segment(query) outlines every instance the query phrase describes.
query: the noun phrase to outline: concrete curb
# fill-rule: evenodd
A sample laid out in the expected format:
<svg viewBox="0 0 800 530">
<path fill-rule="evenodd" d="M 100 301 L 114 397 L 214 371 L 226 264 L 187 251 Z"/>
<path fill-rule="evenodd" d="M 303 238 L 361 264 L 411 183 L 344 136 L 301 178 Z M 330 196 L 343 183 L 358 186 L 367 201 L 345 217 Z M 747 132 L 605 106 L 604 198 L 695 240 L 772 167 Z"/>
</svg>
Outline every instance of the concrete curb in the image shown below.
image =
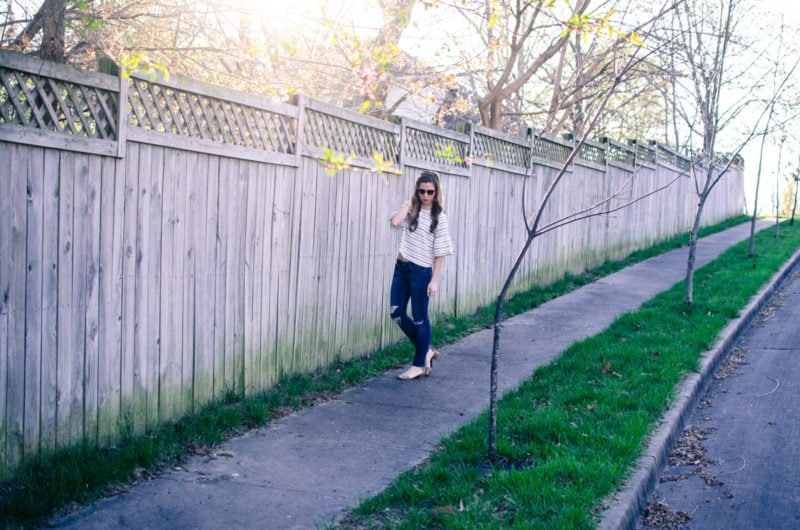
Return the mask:
<svg viewBox="0 0 800 530">
<path fill-rule="evenodd" d="M 601 513 L 597 528 L 601 530 L 633 530 L 646 506 L 647 500 L 657 484 L 659 470 L 665 465 L 668 455 L 684 428 L 686 419 L 697 403 L 722 359 L 726 356 L 743 332 L 777 290 L 793 268 L 800 263 L 800 251 L 796 251 L 792 256 L 771 279 L 750 301 L 743 311 L 740 317 L 730 322 L 720 334 L 714 346 L 704 354 L 701 360 L 699 372 L 689 375 L 678 387 L 675 401 L 662 418 L 659 427 L 654 431 L 644 452 L 638 461 L 634 472 L 619 491 L 608 501 L 609 507 Z"/>
</svg>

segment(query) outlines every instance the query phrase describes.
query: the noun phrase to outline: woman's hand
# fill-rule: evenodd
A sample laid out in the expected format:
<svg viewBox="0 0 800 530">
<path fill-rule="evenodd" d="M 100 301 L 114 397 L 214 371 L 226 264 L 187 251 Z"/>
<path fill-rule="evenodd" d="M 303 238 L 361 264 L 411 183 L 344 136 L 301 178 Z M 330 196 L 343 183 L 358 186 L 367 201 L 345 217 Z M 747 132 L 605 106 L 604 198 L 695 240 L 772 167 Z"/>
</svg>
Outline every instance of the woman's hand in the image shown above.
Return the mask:
<svg viewBox="0 0 800 530">
<path fill-rule="evenodd" d="M 411 209 L 412 204 L 412 200 L 408 199 L 401 205 L 399 209 L 395 211 L 390 219 L 391 225 L 396 228 L 399 228 L 407 217 Z"/>
<path fill-rule="evenodd" d="M 430 281 L 428 285 L 427 291 L 428 297 L 434 297 L 438 290 L 438 283 L 443 266 L 444 262 L 444 256 L 436 256 L 434 259 L 432 276 Z"/>
<path fill-rule="evenodd" d="M 428 285 L 427 290 L 427 296 L 429 297 L 433 297 L 437 294 L 438 287 L 436 282 L 431 281 Z"/>
</svg>

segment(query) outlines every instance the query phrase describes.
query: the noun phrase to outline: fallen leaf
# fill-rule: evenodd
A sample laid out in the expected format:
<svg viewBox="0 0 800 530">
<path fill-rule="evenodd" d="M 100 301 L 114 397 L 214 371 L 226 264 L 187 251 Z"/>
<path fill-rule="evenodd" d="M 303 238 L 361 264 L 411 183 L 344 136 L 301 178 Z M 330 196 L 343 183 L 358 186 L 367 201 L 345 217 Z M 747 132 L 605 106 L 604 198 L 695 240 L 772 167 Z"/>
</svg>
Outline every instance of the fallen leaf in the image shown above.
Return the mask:
<svg viewBox="0 0 800 530">
<path fill-rule="evenodd" d="M 601 369 L 601 373 L 604 374 L 606 374 L 611 370 L 612 366 L 610 362 L 609 362 Z"/>
</svg>

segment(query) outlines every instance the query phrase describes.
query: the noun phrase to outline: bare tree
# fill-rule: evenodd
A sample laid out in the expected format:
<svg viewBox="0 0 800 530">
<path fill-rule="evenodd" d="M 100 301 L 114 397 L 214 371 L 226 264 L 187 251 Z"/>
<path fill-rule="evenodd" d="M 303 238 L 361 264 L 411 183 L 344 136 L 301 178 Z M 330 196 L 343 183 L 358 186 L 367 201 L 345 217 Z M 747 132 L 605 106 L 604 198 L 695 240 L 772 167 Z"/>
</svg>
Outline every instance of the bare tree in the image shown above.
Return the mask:
<svg viewBox="0 0 800 530">
<path fill-rule="evenodd" d="M 531 124 L 523 121 L 531 116 L 528 94 L 553 93 L 540 113 L 551 126 L 549 133 L 565 128 L 579 133 L 585 121 L 583 108 L 591 105 L 591 100 L 613 77 L 614 65 L 611 59 L 616 43 L 628 39 L 628 35 L 614 32 L 607 16 L 587 12 L 591 0 L 580 0 L 558 12 L 551 2 L 507 0 L 489 2 L 474 0 L 437 8 L 457 15 L 467 24 L 466 36 L 455 37 L 465 41 L 458 59 L 445 67 L 435 68 L 417 64 L 396 48 L 416 3 L 409 0 L 380 1 L 384 29 L 373 39 L 364 39 L 340 29 L 335 37 L 337 48 L 362 81 L 361 100 L 368 112 L 381 116 L 391 113 L 400 101 L 387 102 L 386 93 L 390 83 L 404 90 L 409 97 L 421 92 L 434 93 L 444 107 L 452 107 L 463 118 L 472 109 L 465 104 L 469 91 L 483 125 L 513 133 L 522 131 Z M 611 11 L 625 2 L 602 0 L 594 9 L 599 12 Z M 586 36 L 601 30 L 611 34 L 606 39 L 593 41 L 590 46 L 585 45 Z M 564 82 L 571 77 L 578 77 L 579 83 Z M 462 78 L 462 86 L 457 85 L 456 77 Z M 627 7 L 618 11 L 624 15 Z"/>
<path fill-rule="evenodd" d="M 758 103 L 752 97 L 723 108 L 721 95 L 723 90 L 736 76 L 729 64 L 738 4 L 736 0 L 726 0 L 718 2 L 695 2 L 683 4 L 676 12 L 674 19 L 678 44 L 673 51 L 676 63 L 685 65 L 684 77 L 688 81 L 691 106 L 678 107 L 682 117 L 689 128 L 688 146 L 693 153 L 691 171 L 698 200 L 693 221 L 689 233 L 689 250 L 687 262 L 685 303 L 693 304 L 693 284 L 698 234 L 706 202 L 715 186 L 719 183 L 732 164 L 739 161 L 742 148 L 758 135 L 756 131 L 768 108 L 764 108 L 748 136 L 729 154 L 720 153 L 717 148 L 720 132 L 737 118 L 743 110 Z M 700 138 L 700 148 L 695 152 L 693 145 L 695 135 Z"/>
<path fill-rule="evenodd" d="M 670 186 L 679 179 L 681 174 L 663 186 L 651 190 L 637 197 L 627 198 L 630 192 L 630 184 L 636 173 L 632 172 L 628 180 L 606 197 L 553 221 L 543 222 L 543 216 L 556 190 L 569 174 L 568 170 L 579 150 L 605 111 L 609 98 L 637 62 L 638 48 L 617 63 L 613 82 L 600 97 L 594 101 L 598 104 L 589 111 L 584 132 L 576 141 L 573 148 L 533 211 L 528 211 L 523 187 L 522 200 L 527 236 L 525 242 L 504 282 L 496 301 L 493 328 L 493 341 L 490 378 L 490 394 L 488 444 L 488 459 L 493 462 L 498 461 L 497 446 L 497 407 L 498 361 L 500 347 L 501 321 L 505 300 L 511 285 L 525 257 L 534 241 L 541 235 L 579 221 L 611 213 L 627 207 Z M 624 56 L 619 45 L 616 50 L 620 58 Z M 525 184 L 531 176 L 529 169 Z M 534 167 L 531 159 L 530 168 Z M 660 18 L 656 17 L 653 22 Z"/>
<path fill-rule="evenodd" d="M 755 256 L 755 226 L 758 213 L 758 202 L 762 170 L 762 163 L 765 142 L 771 131 L 771 124 L 775 110 L 780 102 L 780 97 L 793 73 L 800 62 L 800 57 L 780 82 L 778 80 L 778 75 L 783 52 L 782 39 L 780 39 L 773 65 L 773 93 L 768 105 L 767 121 L 763 129 L 755 190 L 753 214 L 751 220 L 748 255 L 751 258 Z M 790 116 L 784 116 L 780 123 L 774 127 L 781 130 L 778 164 L 776 179 L 779 179 L 785 134 L 785 126 Z M 780 180 L 776 181 L 776 238 L 779 234 L 780 227 L 779 222 L 779 184 Z"/>
<path fill-rule="evenodd" d="M 716 145 L 720 122 L 720 97 L 723 86 L 726 62 L 730 42 L 735 3 L 734 0 L 729 0 L 727 6 L 720 9 L 719 20 L 712 20 L 710 24 L 704 19 L 697 20 L 694 10 L 685 5 L 679 12 L 687 21 L 686 31 L 681 33 L 683 50 L 690 66 L 691 80 L 695 90 L 694 94 L 702 128 L 702 145 L 699 157 L 695 158 L 692 167 L 698 202 L 693 224 L 690 230 L 689 253 L 687 263 L 685 303 L 689 304 L 693 303 L 693 284 L 698 234 L 704 207 L 713 188 L 726 172 L 717 170 Z M 711 44 L 705 41 L 710 35 L 712 39 Z M 698 178 L 703 183 L 698 185 Z M 732 156 L 727 165 L 732 162 Z"/>
<path fill-rule="evenodd" d="M 546 122 L 551 133 L 565 129 L 579 132 L 585 120 L 585 110 L 590 104 L 586 100 L 603 91 L 598 85 L 608 85 L 613 78 L 614 66 L 612 59 L 618 41 L 627 41 L 629 34 L 621 34 L 615 21 L 611 23 L 610 14 L 615 12 L 624 18 L 630 7 L 624 2 L 607 1 L 578 0 L 558 4 L 542 1 L 499 0 L 491 2 L 468 0 L 453 8 L 468 29 L 458 26 L 464 31 L 471 32 L 475 39 L 465 39 L 480 45 L 464 46 L 458 59 L 464 80 L 470 87 L 483 125 L 495 129 L 502 129 L 513 133 L 525 129 L 523 119 L 537 119 L 536 128 L 541 130 Z M 585 46 L 586 37 L 603 31 L 608 38 Z M 579 83 L 569 82 L 579 78 Z"/>
<path fill-rule="evenodd" d="M 503 2 L 501 5 L 507 8 L 508 16 L 503 18 L 504 24 L 500 26 L 487 24 L 488 52 L 486 70 L 486 92 L 478 101 L 478 108 L 484 125 L 496 129 L 502 126 L 502 106 L 505 100 L 520 89 L 542 66 L 567 46 L 570 33 L 562 33 L 545 45 L 537 56 L 526 62 L 522 68 L 515 70 L 532 37 L 541 31 L 544 24 L 553 28 L 553 20 L 547 15 L 544 2 Z M 589 5 L 590 0 L 578 0 L 573 9 L 573 17 L 579 18 L 584 15 Z M 491 4 L 487 3 L 487 18 L 491 19 L 494 14 L 489 12 Z M 504 35 L 499 35 L 501 28 L 506 30 Z M 555 25 L 557 31 L 562 29 Z"/>
<path fill-rule="evenodd" d="M 756 138 L 768 134 L 773 126 L 774 108 L 798 64 L 790 67 L 782 81 L 775 68 L 772 86 L 764 82 L 764 76 L 753 76 L 752 71 L 759 67 L 764 69 L 772 65 L 763 61 L 767 52 L 775 48 L 775 40 L 768 41 L 761 50 L 746 41 L 739 24 L 752 22 L 741 17 L 742 6 L 738 0 L 699 0 L 681 5 L 676 11 L 672 29 L 676 34 L 676 45 L 665 62 L 674 63 L 675 110 L 686 129 L 686 140 L 684 147 L 693 155 L 691 171 L 697 197 L 697 205 L 689 233 L 689 253 L 687 261 L 685 303 L 693 304 L 694 270 L 698 233 L 707 199 L 726 174 L 731 165 L 741 160 L 740 153 L 747 144 Z M 723 153 L 718 146 L 722 131 L 726 131 L 725 143 L 734 147 Z M 732 125 L 746 129 L 748 133 L 729 134 Z M 733 61 L 735 57 L 746 50 L 750 54 L 747 60 Z M 751 228 L 751 246 L 754 240 L 755 216 Z M 777 53 L 782 65 L 786 61 L 779 49 Z M 746 125 L 756 115 L 757 120 Z M 724 89 L 727 97 L 721 97 Z M 697 139 L 700 146 L 694 147 Z"/>
</svg>

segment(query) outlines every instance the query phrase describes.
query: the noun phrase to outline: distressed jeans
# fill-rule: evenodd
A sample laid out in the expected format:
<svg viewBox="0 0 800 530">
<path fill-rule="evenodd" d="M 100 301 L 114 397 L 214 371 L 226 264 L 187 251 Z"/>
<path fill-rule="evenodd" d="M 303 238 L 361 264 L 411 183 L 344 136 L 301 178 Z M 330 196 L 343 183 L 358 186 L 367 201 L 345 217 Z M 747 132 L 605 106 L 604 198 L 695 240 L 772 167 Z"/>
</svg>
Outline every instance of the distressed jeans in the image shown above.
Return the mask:
<svg viewBox="0 0 800 530">
<path fill-rule="evenodd" d="M 427 292 L 427 288 L 432 276 L 432 268 L 421 266 L 411 262 L 398 260 L 395 265 L 390 294 L 390 316 L 415 346 L 416 351 L 413 366 L 424 367 L 431 339 L 431 327 L 428 313 L 429 299 Z M 413 320 L 408 316 L 407 309 L 410 299 Z"/>
</svg>

